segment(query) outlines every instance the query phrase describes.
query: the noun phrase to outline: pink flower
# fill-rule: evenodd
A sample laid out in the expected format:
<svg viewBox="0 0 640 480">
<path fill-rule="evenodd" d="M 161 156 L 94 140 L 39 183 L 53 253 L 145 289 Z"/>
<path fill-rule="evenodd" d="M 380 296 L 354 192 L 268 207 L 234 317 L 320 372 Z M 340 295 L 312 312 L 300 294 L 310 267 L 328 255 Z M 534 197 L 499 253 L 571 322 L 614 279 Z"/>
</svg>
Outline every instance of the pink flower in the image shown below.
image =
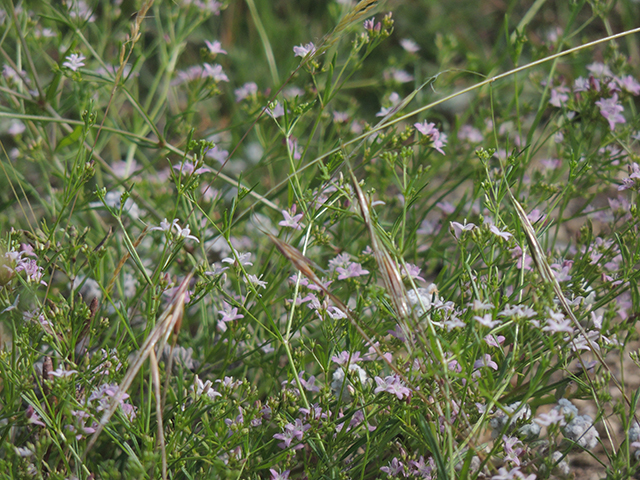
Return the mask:
<svg viewBox="0 0 640 480">
<path fill-rule="evenodd" d="M 315 385 L 316 377 L 312 375 L 312 376 L 309 377 L 309 380 L 304 380 L 303 376 L 305 372 L 304 370 L 299 373 L 299 379 L 301 384 L 305 389 L 306 390 L 312 392 L 319 392 L 321 388 Z"/>
<path fill-rule="evenodd" d="M 492 315 L 491 313 L 488 313 L 483 316 L 474 316 L 473 318 L 480 324 L 489 328 L 492 328 L 501 323 L 497 320 L 493 320 Z"/>
<path fill-rule="evenodd" d="M 369 32 L 380 32 L 381 28 L 381 22 L 375 23 L 375 17 L 373 17 L 373 18 L 365 20 L 363 24 L 364 29 L 368 31 Z"/>
<path fill-rule="evenodd" d="M 476 128 L 470 125 L 462 125 L 458 131 L 458 140 L 468 141 L 470 143 L 478 143 L 483 142 L 484 138 L 481 132 Z"/>
<path fill-rule="evenodd" d="M 239 88 L 234 91 L 236 98 L 236 102 L 240 102 L 246 98 L 255 96 L 257 94 L 258 88 L 257 84 L 253 82 L 248 82 L 243 85 Z"/>
<path fill-rule="evenodd" d="M 491 355 L 487 354 L 485 354 L 482 358 L 478 359 L 474 364 L 474 369 L 477 369 L 483 367 L 488 367 L 495 370 L 498 370 L 498 366 L 496 362 L 493 361 Z"/>
<path fill-rule="evenodd" d="M 406 38 L 400 40 L 400 44 L 404 50 L 410 53 L 414 53 L 419 52 L 420 48 L 416 42 L 411 39 Z"/>
<path fill-rule="evenodd" d="M 564 415 L 560 413 L 558 409 L 554 408 L 547 414 L 543 413 L 537 416 L 533 421 L 541 426 L 549 426 L 553 424 L 557 424 L 561 426 L 565 425 L 566 423 Z"/>
<path fill-rule="evenodd" d="M 624 110 L 623 106 L 618 104 L 618 98 L 617 93 L 608 99 L 601 99 L 595 102 L 595 103 L 599 108 L 602 115 L 609 123 L 610 130 L 614 130 L 617 123 L 621 124 L 626 123 L 626 119 L 621 114 Z"/>
<path fill-rule="evenodd" d="M 303 226 L 299 223 L 305 213 L 296 214 L 297 207 L 294 203 L 290 211 L 284 210 L 281 211 L 285 220 L 280 221 L 279 225 L 284 227 L 293 228 L 297 230 L 301 230 Z"/>
<path fill-rule="evenodd" d="M 403 266 L 400 267 L 402 278 L 406 278 L 410 277 L 416 280 L 419 280 L 426 283 L 426 280 L 420 276 L 421 269 L 415 265 L 410 263 L 406 263 L 406 268 Z"/>
<path fill-rule="evenodd" d="M 335 363 L 339 365 L 355 364 L 363 360 L 360 356 L 360 351 L 356 351 L 354 354 L 348 351 L 342 351 L 339 355 L 331 357 L 331 360 Z"/>
<path fill-rule="evenodd" d="M 222 164 L 227 160 L 228 156 L 228 151 L 220 149 L 217 145 L 215 145 L 205 153 L 205 157 L 212 158 Z M 198 171 L 195 172 L 198 173 Z"/>
<path fill-rule="evenodd" d="M 550 104 L 555 107 L 560 108 L 565 105 L 569 98 L 568 92 L 570 91 L 568 87 L 563 86 L 559 86 L 552 89 L 551 92 L 551 97 L 549 101 Z"/>
<path fill-rule="evenodd" d="M 308 424 L 303 424 L 301 419 L 298 418 L 294 423 L 285 424 L 283 433 L 274 435 L 273 438 L 284 441 L 277 445 L 283 449 L 289 448 L 291 444 L 294 439 L 301 441 L 305 432 L 312 427 Z M 303 445 L 300 444 L 293 448 L 295 450 L 303 448 Z"/>
<path fill-rule="evenodd" d="M 293 47 L 294 55 L 294 56 L 298 57 L 298 56 L 303 58 L 307 56 L 308 54 L 312 54 L 315 53 L 316 49 L 315 45 L 311 42 L 310 43 Z"/>
<path fill-rule="evenodd" d="M 414 126 L 423 136 L 429 137 L 432 143 L 432 147 L 439 152 L 444 155 L 445 152 L 441 149 L 446 145 L 447 141 L 447 135 L 441 132 L 436 128 L 434 123 L 428 123 L 425 121 L 421 123 L 415 123 Z"/>
<path fill-rule="evenodd" d="M 404 384 L 396 374 L 388 376 L 383 379 L 379 377 L 374 377 L 374 379 L 378 385 L 374 391 L 374 393 L 387 392 L 396 395 L 399 400 L 401 400 L 406 397 L 410 396 L 411 392 Z"/>
<path fill-rule="evenodd" d="M 229 80 L 227 76 L 224 72 L 221 65 L 217 64 L 211 64 L 205 63 L 203 66 L 204 70 L 203 71 L 203 76 L 206 78 L 213 78 L 214 81 L 219 82 L 228 82 Z"/>
<path fill-rule="evenodd" d="M 185 162 L 179 165 L 174 165 L 173 168 L 178 171 L 181 175 L 188 176 L 193 174 L 198 175 L 204 173 L 213 172 L 210 168 L 205 165 L 200 167 L 196 169 L 196 162 L 198 162 L 194 159 L 190 162 Z"/>
<path fill-rule="evenodd" d="M 276 101 L 276 102 L 271 104 L 266 108 L 264 109 L 265 113 L 275 120 L 275 119 L 280 117 L 284 115 L 284 108 L 281 104 Z"/>
<path fill-rule="evenodd" d="M 565 332 L 571 334 L 573 333 L 573 329 L 571 326 L 571 319 L 566 318 L 563 314 L 554 312 L 549 309 L 549 318 L 546 319 L 546 326 L 542 328 L 542 331 L 547 331 L 552 333 Z"/>
<path fill-rule="evenodd" d="M 332 319 L 337 320 L 347 318 L 347 315 L 341 310 L 334 306 L 330 306 L 327 310 L 327 313 Z"/>
<path fill-rule="evenodd" d="M 393 68 L 392 68 L 384 72 L 384 76 L 385 80 L 392 80 L 398 83 L 407 83 L 413 81 L 414 77 L 405 71 Z"/>
<path fill-rule="evenodd" d="M 297 139 L 294 137 L 287 137 L 287 141 L 286 139 L 288 149 L 291 153 L 294 160 L 300 160 L 302 157 L 302 150 L 298 143 Z"/>
<path fill-rule="evenodd" d="M 463 224 L 461 224 L 457 222 L 450 222 L 451 226 L 453 229 L 455 238 L 458 239 L 460 238 L 460 234 L 465 231 L 470 231 L 474 229 L 475 228 L 475 224 L 471 223 L 466 224 L 466 219 L 465 219 Z"/>
<path fill-rule="evenodd" d="M 362 268 L 362 267 L 359 263 L 351 262 L 346 269 L 341 267 L 336 268 L 336 271 L 339 273 L 338 280 L 342 280 L 355 277 L 362 276 L 369 274 L 368 270 Z"/>
<path fill-rule="evenodd" d="M 505 338 L 505 337 L 501 335 L 495 336 L 491 334 L 489 334 L 484 337 L 484 339 L 487 345 L 493 347 L 497 347 L 504 342 Z"/>
<path fill-rule="evenodd" d="M 380 468 L 381 471 L 395 478 L 402 476 L 406 476 L 404 471 L 404 467 L 403 463 L 394 457 L 388 466 Z"/>
<path fill-rule="evenodd" d="M 61 367 L 59 367 L 55 370 L 50 372 L 52 376 L 59 377 L 68 377 L 74 374 L 78 373 L 78 371 L 74 370 L 65 370 L 65 369 Z"/>
<path fill-rule="evenodd" d="M 217 41 L 212 42 L 205 40 L 205 44 L 206 44 L 209 51 L 212 55 L 223 54 L 228 54 L 225 50 L 221 48 L 221 42 Z"/>
<path fill-rule="evenodd" d="M 400 106 L 401 98 L 398 93 L 392 92 L 389 97 L 388 102 L 391 105 L 387 107 L 382 107 L 380 111 L 376 115 L 376 117 L 383 117 L 395 112 L 395 110 Z"/>
<path fill-rule="evenodd" d="M 630 93 L 635 96 L 640 94 L 640 83 L 637 82 L 635 78 L 629 75 L 616 79 L 619 86 L 624 90 Z"/>
<path fill-rule="evenodd" d="M 239 319 L 244 318 L 244 316 L 238 313 L 238 308 L 236 307 L 230 308 L 232 307 L 224 302 L 225 309 L 219 312 L 222 317 L 220 321 L 225 322 L 230 322 Z"/>
<path fill-rule="evenodd" d="M 46 426 L 40 419 L 39 415 L 35 412 L 35 410 L 33 406 L 29 405 L 26 410 L 25 413 L 28 423 L 44 427 Z"/>
<path fill-rule="evenodd" d="M 495 225 L 491 225 L 490 230 L 491 232 L 500 237 L 508 241 L 513 235 L 505 231 L 500 231 Z"/>
<path fill-rule="evenodd" d="M 271 474 L 271 479 L 269 480 L 288 480 L 289 478 L 290 470 L 286 470 L 283 472 L 279 472 L 272 468 L 269 470 Z"/>
</svg>

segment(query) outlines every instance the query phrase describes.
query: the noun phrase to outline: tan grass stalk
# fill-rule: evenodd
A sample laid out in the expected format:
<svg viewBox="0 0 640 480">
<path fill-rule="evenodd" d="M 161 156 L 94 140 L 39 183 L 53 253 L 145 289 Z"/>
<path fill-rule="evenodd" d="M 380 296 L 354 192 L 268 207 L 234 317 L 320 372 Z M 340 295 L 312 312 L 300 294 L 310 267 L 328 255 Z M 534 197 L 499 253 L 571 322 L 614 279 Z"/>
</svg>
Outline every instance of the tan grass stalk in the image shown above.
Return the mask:
<svg viewBox="0 0 640 480">
<path fill-rule="evenodd" d="M 372 251 L 377 264 L 384 285 L 390 297 L 396 313 L 398 323 L 403 332 L 410 354 L 413 349 L 413 334 L 407 322 L 411 317 L 411 310 L 408 305 L 407 294 L 396 262 L 391 256 L 383 243 L 379 241 L 371 217 L 368 204 L 356 177 L 350 169 L 352 182 L 362 217 L 369 233 Z"/>
<path fill-rule="evenodd" d="M 268 232 L 264 232 L 276 246 L 281 253 L 304 275 L 323 291 L 335 305 L 339 309 L 345 314 L 351 323 L 368 345 L 372 347 L 376 353 L 405 383 L 425 404 L 429 403 L 426 397 L 418 390 L 411 383 L 403 372 L 390 362 L 360 325 L 350 309 L 336 296 L 327 289 L 316 274 L 310 267 L 314 263 L 294 247 L 286 243 Z"/>
<path fill-rule="evenodd" d="M 632 405 L 619 381 L 606 363 L 597 346 L 593 345 L 584 328 L 576 318 L 556 278 L 547 261 L 546 256 L 538 240 L 534 229 L 528 218 L 526 213 L 509 188 L 507 188 L 508 195 L 515 209 L 524 231 L 534 264 L 546 284 L 552 287 L 564 312 L 571 320 L 574 326 L 582 335 L 588 345 L 590 350 L 600 363 L 607 371 L 610 375 L 614 383 L 621 393 L 628 405 Z M 576 350 L 578 361 L 586 372 L 586 368 L 577 349 Z M 571 344 L 575 346 L 575 341 L 572 337 Z M 588 375 L 586 380 L 590 381 Z"/>
<path fill-rule="evenodd" d="M 88 444 L 83 456 L 85 457 L 95 443 L 98 437 L 117 409 L 120 403 L 146 359 L 156 347 L 161 352 L 171 333 L 175 331 L 180 325 L 184 311 L 184 304 L 188 286 L 193 275 L 191 271 L 182 281 L 167 307 L 158 319 L 155 326 L 149 334 L 131 364 L 119 387 L 118 391 L 112 399 L 109 407 L 104 413 L 97 427 Z M 161 412 L 157 412 L 158 417 L 161 417 Z"/>
</svg>

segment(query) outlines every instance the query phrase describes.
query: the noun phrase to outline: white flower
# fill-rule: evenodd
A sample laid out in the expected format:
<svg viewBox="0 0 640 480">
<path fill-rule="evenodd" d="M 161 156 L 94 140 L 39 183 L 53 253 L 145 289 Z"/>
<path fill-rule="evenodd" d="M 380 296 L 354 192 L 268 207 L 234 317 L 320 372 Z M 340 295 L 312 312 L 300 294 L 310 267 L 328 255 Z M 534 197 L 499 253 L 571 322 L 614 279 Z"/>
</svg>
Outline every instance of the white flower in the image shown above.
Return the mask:
<svg viewBox="0 0 640 480">
<path fill-rule="evenodd" d="M 410 53 L 415 53 L 420 50 L 420 48 L 416 42 L 411 39 L 406 38 L 400 40 L 400 44 L 404 50 Z"/>
<path fill-rule="evenodd" d="M 294 56 L 305 57 L 309 54 L 313 54 L 316 50 L 316 49 L 315 45 L 311 42 L 310 43 L 293 47 L 294 55 Z"/>
<path fill-rule="evenodd" d="M 254 287 L 261 287 L 266 290 L 267 282 L 261 280 L 262 276 L 258 277 L 256 275 L 248 274 L 247 277 L 248 281 L 254 285 Z"/>
<path fill-rule="evenodd" d="M 175 222 L 174 226 L 176 229 L 178 238 L 187 240 L 188 239 L 195 240 L 198 244 L 200 240 L 196 237 L 192 235 L 190 235 L 190 231 L 188 223 L 185 228 L 180 228 L 180 226 L 176 223 Z"/>
<path fill-rule="evenodd" d="M 66 60 L 63 64 L 63 66 L 68 68 L 75 72 L 81 67 L 86 65 L 82 62 L 87 58 L 82 54 L 72 54 L 68 56 L 67 55 Z"/>
</svg>

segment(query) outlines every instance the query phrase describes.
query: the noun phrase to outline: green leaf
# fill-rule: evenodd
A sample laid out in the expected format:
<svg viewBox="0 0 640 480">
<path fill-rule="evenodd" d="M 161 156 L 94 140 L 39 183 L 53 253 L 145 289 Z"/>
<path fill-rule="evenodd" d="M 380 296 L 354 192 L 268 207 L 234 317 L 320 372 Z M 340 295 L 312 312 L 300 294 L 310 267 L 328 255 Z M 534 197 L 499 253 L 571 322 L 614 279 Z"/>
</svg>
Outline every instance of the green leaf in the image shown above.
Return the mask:
<svg viewBox="0 0 640 480">
<path fill-rule="evenodd" d="M 83 126 L 77 126 L 72 132 L 61 140 L 56 147 L 56 152 L 63 148 L 67 146 L 71 145 L 77 142 L 81 138 L 83 130 Z"/>
</svg>

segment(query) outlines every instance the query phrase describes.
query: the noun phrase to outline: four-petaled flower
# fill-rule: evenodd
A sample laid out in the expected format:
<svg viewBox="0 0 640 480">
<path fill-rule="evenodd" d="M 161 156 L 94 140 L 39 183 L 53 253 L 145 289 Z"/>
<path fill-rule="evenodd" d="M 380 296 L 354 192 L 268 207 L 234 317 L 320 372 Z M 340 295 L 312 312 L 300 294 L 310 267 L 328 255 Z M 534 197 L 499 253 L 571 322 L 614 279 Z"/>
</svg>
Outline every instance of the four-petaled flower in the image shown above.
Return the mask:
<svg viewBox="0 0 640 480">
<path fill-rule="evenodd" d="M 269 469 L 269 470 L 271 474 L 271 479 L 269 480 L 288 480 L 289 478 L 290 470 L 286 470 L 283 472 L 279 472 L 276 470 L 272 468 Z"/>
<path fill-rule="evenodd" d="M 229 80 L 227 76 L 224 72 L 222 66 L 218 64 L 211 64 L 205 63 L 203 67 L 204 69 L 202 75 L 206 78 L 212 78 L 216 82 L 228 82 Z"/>
<path fill-rule="evenodd" d="M 218 41 L 211 42 L 206 40 L 205 39 L 205 43 L 208 49 L 210 54 L 214 55 L 221 54 L 228 54 L 225 50 L 221 48 L 221 43 Z"/>
<path fill-rule="evenodd" d="M 335 355 L 331 357 L 331 361 L 339 365 L 355 364 L 363 360 L 360 355 L 360 351 L 355 351 L 357 352 L 352 353 L 348 351 L 341 351 L 336 357 Z"/>
<path fill-rule="evenodd" d="M 424 137 L 429 137 L 432 143 L 432 147 L 436 150 L 442 154 L 446 154 L 445 153 L 442 148 L 446 145 L 447 141 L 447 135 L 441 132 L 435 127 L 435 123 L 428 123 L 425 121 L 421 123 L 415 123 L 414 126 Z"/>
<path fill-rule="evenodd" d="M 611 98 L 605 99 L 604 98 L 597 101 L 595 103 L 599 108 L 602 115 L 609 123 L 610 130 L 614 130 L 617 123 L 621 124 L 626 123 L 626 120 L 622 114 L 624 107 L 618 104 L 618 96 L 616 92 Z"/>
<path fill-rule="evenodd" d="M 272 437 L 279 440 L 283 440 L 283 442 L 278 444 L 279 447 L 283 449 L 290 447 L 293 440 L 296 439 L 301 442 L 305 431 L 312 427 L 308 424 L 303 424 L 301 419 L 297 418 L 294 423 L 285 424 L 283 433 L 276 434 Z M 302 444 L 294 446 L 294 451 L 303 448 Z"/>
<path fill-rule="evenodd" d="M 501 323 L 499 320 L 493 320 L 493 317 L 491 313 L 488 313 L 483 316 L 474 316 L 473 318 L 482 325 L 492 328 Z"/>
<path fill-rule="evenodd" d="M 279 224 L 281 226 L 301 230 L 303 225 L 300 224 L 300 221 L 305 213 L 296 214 L 297 207 L 294 203 L 290 211 L 284 210 L 281 211 L 285 220 L 280 221 Z"/>
<path fill-rule="evenodd" d="M 188 223 L 185 228 L 181 228 L 178 224 L 178 219 L 174 219 L 170 224 L 166 218 L 161 222 L 159 227 L 151 227 L 150 231 L 157 230 L 165 232 L 169 232 L 173 229 L 177 230 L 176 231 L 176 236 L 178 240 L 185 240 L 189 239 L 194 240 L 199 243 L 199 239 L 196 237 L 190 234 L 190 229 Z"/>
<path fill-rule="evenodd" d="M 557 424 L 561 426 L 566 425 L 565 417 L 557 408 L 553 408 L 549 413 L 543 413 L 534 418 L 534 422 L 541 426 L 549 426 L 553 424 Z"/>
<path fill-rule="evenodd" d="M 491 232 L 507 241 L 513 236 L 512 234 L 505 231 L 501 231 L 497 226 L 493 225 L 491 225 L 490 230 Z"/>
<path fill-rule="evenodd" d="M 350 262 L 347 268 L 337 267 L 336 270 L 339 273 L 338 280 L 341 280 L 349 278 L 361 276 L 369 274 L 368 270 L 362 268 L 360 264 L 354 262 Z"/>
<path fill-rule="evenodd" d="M 225 332 L 226 330 L 226 323 L 231 322 L 238 319 L 244 318 L 244 315 L 238 313 L 238 307 L 232 307 L 224 301 L 223 304 L 225 309 L 218 312 L 222 318 L 218 322 L 218 327 L 220 331 Z"/>
<path fill-rule="evenodd" d="M 393 477 L 406 476 L 404 470 L 404 464 L 396 458 L 394 457 L 388 466 L 379 468 L 381 471 Z"/>
<path fill-rule="evenodd" d="M 374 377 L 374 379 L 378 385 L 374 391 L 374 393 L 387 392 L 396 395 L 399 400 L 401 400 L 406 397 L 410 396 L 411 392 L 409 388 L 407 388 L 398 376 L 394 374 L 395 375 L 388 376 L 383 379 L 379 377 Z"/>
<path fill-rule="evenodd" d="M 472 223 L 467 223 L 465 218 L 463 225 L 458 222 L 450 222 L 452 229 L 453 227 L 453 232 L 456 239 L 460 238 L 460 234 L 464 231 L 470 231 L 474 229 L 476 225 Z"/>
<path fill-rule="evenodd" d="M 87 58 L 82 54 L 75 54 L 75 53 L 66 57 L 66 61 L 63 64 L 64 67 L 66 67 L 75 72 L 81 67 L 86 65 L 82 62 Z"/>
<path fill-rule="evenodd" d="M 305 57 L 309 54 L 313 54 L 316 50 L 316 49 L 315 45 L 311 42 L 305 45 L 293 46 L 294 56 Z"/>
</svg>

